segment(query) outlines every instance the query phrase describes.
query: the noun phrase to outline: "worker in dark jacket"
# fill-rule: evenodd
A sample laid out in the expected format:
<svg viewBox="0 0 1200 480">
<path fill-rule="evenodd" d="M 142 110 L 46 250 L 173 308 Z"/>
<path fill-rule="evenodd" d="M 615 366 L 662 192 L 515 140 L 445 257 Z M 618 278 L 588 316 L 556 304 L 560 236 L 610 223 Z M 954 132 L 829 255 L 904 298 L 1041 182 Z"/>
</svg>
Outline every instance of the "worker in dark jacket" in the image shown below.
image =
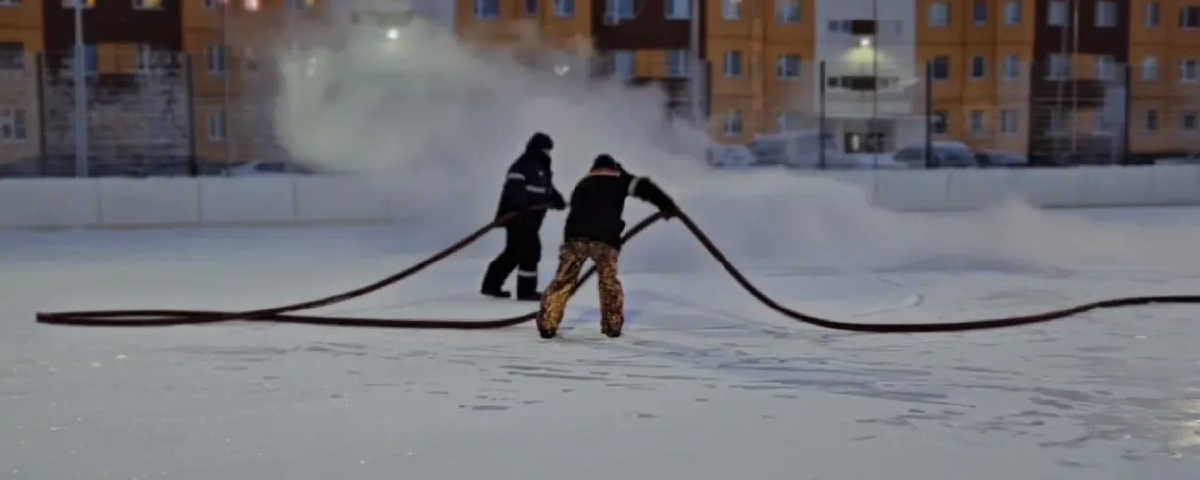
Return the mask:
<svg viewBox="0 0 1200 480">
<path fill-rule="evenodd" d="M 601 331 L 611 339 L 621 335 L 624 322 L 624 298 L 622 286 L 617 276 L 619 251 L 625 223 L 622 218 L 626 197 L 632 196 L 655 205 L 668 219 L 678 211 L 673 200 L 648 178 L 635 176 L 627 172 L 610 155 L 602 154 L 596 158 L 589 172 L 576 186 L 571 196 L 557 272 L 543 297 L 537 319 L 537 327 L 542 338 L 553 338 L 556 334 L 572 289 L 585 262 L 591 259 L 598 270 L 601 307 Z"/>
<path fill-rule="evenodd" d="M 540 229 L 546 213 L 544 209 L 523 214 L 504 225 L 506 237 L 504 250 L 489 264 L 482 283 L 481 291 L 484 295 L 501 298 L 509 298 L 511 293 L 503 289 L 503 285 L 513 270 L 517 270 L 517 300 L 538 301 L 542 296 L 537 290 L 538 271 L 537 266 L 541 257 Z M 559 210 L 566 208 L 562 194 L 553 186 L 550 153 L 554 146 L 551 137 L 538 131 L 528 141 L 525 150 L 508 170 L 497 212 L 497 218 L 513 212 L 525 212 L 532 207 L 548 204 L 552 208 Z"/>
</svg>

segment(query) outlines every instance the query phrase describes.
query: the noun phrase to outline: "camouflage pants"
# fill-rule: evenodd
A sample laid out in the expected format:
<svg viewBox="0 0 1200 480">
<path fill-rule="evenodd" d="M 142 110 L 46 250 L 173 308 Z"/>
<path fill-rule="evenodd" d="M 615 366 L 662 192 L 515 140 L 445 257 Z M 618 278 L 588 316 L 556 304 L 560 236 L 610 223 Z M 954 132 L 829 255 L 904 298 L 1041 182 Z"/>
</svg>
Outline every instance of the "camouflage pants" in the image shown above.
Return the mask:
<svg viewBox="0 0 1200 480">
<path fill-rule="evenodd" d="M 559 265 L 555 277 L 544 292 L 537 320 L 537 329 L 545 336 L 552 336 L 556 333 L 561 321 L 574 284 L 577 280 L 585 262 L 590 259 L 595 263 L 599 277 L 599 292 L 601 307 L 601 322 L 602 332 L 611 337 L 620 336 L 624 321 L 624 298 L 623 289 L 618 277 L 618 264 L 619 250 L 605 243 L 591 241 L 569 240 L 560 247 Z"/>
</svg>

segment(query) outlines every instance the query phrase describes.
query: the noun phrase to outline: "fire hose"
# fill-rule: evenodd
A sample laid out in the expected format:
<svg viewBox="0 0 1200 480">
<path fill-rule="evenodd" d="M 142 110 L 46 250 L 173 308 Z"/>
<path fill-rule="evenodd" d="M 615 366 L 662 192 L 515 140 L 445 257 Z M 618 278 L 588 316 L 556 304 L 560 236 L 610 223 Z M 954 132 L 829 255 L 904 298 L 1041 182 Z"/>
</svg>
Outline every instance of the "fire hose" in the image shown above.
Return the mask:
<svg viewBox="0 0 1200 480">
<path fill-rule="evenodd" d="M 523 213 L 518 212 L 503 216 L 439 252 L 389 277 L 353 290 L 319 299 L 278 307 L 238 312 L 202 310 L 165 310 L 161 309 L 43 312 L 37 313 L 37 322 L 45 324 L 100 327 L 143 327 L 206 324 L 233 321 L 267 322 L 332 326 L 406 329 L 495 329 L 518 325 L 535 319 L 537 312 L 504 318 L 475 320 L 455 319 L 386 319 L 332 316 L 298 315 L 293 312 L 329 306 L 361 297 L 402 281 L 472 244 L 492 230 L 501 227 Z M 1046 312 L 1017 316 L 956 322 L 875 324 L 842 322 L 813 316 L 786 307 L 764 293 L 749 281 L 685 212 L 677 212 L 674 216 L 741 287 L 765 306 L 790 319 L 826 329 L 867 333 L 914 333 L 957 332 L 1015 327 L 1057 320 L 1095 310 L 1155 304 L 1200 304 L 1200 295 L 1139 296 L 1107 299 Z M 661 212 L 647 217 L 628 230 L 622 238 L 624 244 L 654 223 L 665 218 Z M 593 265 L 572 286 L 572 295 L 595 273 Z M 530 211 L 547 208 L 539 205 Z"/>
</svg>

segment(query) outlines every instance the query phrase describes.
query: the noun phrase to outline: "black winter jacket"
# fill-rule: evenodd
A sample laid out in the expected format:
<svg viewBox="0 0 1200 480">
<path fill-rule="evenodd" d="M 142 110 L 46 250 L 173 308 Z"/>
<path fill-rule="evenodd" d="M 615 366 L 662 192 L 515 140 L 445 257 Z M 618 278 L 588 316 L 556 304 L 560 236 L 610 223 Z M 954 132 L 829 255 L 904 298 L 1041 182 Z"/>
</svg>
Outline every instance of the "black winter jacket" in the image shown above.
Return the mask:
<svg viewBox="0 0 1200 480">
<path fill-rule="evenodd" d="M 594 167 L 575 187 L 570 200 L 570 208 L 564 230 L 564 240 L 586 240 L 603 242 L 616 248 L 621 248 L 621 236 L 626 224 L 622 218 L 626 197 L 632 196 L 655 205 L 659 210 L 670 214 L 678 210 L 673 200 L 647 177 L 638 177 L 628 173 L 617 164 L 615 168 L 606 166 Z"/>
<path fill-rule="evenodd" d="M 528 142 L 525 150 L 508 169 L 497 211 L 496 218 L 514 212 L 522 212 L 536 205 L 549 204 L 554 208 L 560 209 L 566 206 L 562 195 L 552 183 L 551 159 L 547 151 L 554 147 L 552 142 L 546 134 L 536 133 Z M 536 229 L 540 228 L 546 213 L 545 209 L 523 215 L 507 225 Z"/>
</svg>

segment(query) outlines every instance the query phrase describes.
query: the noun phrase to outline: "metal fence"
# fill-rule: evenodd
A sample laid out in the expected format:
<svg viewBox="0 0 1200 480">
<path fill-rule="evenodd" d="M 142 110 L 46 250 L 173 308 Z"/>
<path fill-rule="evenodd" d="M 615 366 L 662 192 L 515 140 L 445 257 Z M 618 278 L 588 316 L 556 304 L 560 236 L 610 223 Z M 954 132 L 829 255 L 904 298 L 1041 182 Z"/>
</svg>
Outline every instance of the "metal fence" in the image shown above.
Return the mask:
<svg viewBox="0 0 1200 480">
<path fill-rule="evenodd" d="M 1128 67 L 1104 59 L 1052 65 L 1023 63 L 1015 54 L 992 62 L 982 56 L 964 58 L 935 58 L 921 66 L 892 61 L 883 64 L 849 60 L 803 63 L 784 56 L 738 67 L 715 59 L 711 75 L 712 131 L 722 143 L 747 146 L 761 163 L 778 163 L 800 168 L 869 167 L 911 167 L 964 166 L 995 162 L 1047 165 L 1140 163 L 1151 157 L 1179 154 L 1166 146 L 1180 142 L 1130 142 L 1138 134 L 1131 119 L 1135 110 Z M 1161 136 L 1187 137 L 1191 131 L 1157 132 Z M 1137 100 L 1152 107 L 1157 100 L 1142 97 Z"/>
<path fill-rule="evenodd" d="M 1165 85 L 1160 97 L 1131 96 L 1130 81 L 1149 82 L 1145 64 L 1132 76 L 1128 67 L 1098 57 L 1054 64 L 1024 63 L 1016 55 L 1000 57 L 934 58 L 924 64 L 846 58 L 835 62 L 806 62 L 789 54 L 718 54 L 697 64 L 667 54 L 652 60 L 607 53 L 566 60 L 550 57 L 530 61 L 531 67 L 561 67 L 566 61 L 586 62 L 589 74 L 660 82 L 667 88 L 665 109 L 706 127 L 722 143 L 746 146 L 760 163 L 778 163 L 802 168 L 952 166 L 977 163 L 981 158 L 1025 161 L 1034 165 L 1137 163 L 1154 156 L 1185 155 L 1200 123 L 1197 112 L 1167 107 L 1184 102 L 1186 82 L 1173 80 L 1165 69 L 1158 77 Z M 85 105 L 77 105 L 70 52 L 0 55 L 0 176 L 73 176 L 82 171 L 91 176 L 203 175 L 224 173 L 231 164 L 247 161 L 288 162 L 274 134 L 273 104 L 276 81 L 273 71 L 233 51 L 202 55 L 144 52 L 131 45 L 129 50 L 85 55 Z M 77 111 L 86 112 L 86 163 L 78 164 L 76 154 Z M 700 119 L 691 119 L 692 109 L 700 111 Z"/>
<path fill-rule="evenodd" d="M 142 52 L 134 47 L 131 51 L 100 54 L 88 50 L 84 57 L 83 104 L 78 104 L 73 52 L 47 52 L 6 57 L 0 66 L 0 176 L 157 176 L 221 174 L 231 165 L 249 160 L 277 161 L 283 159 L 270 124 L 270 96 L 255 95 L 258 84 L 245 70 L 231 68 L 246 62 L 229 52 L 197 56 L 174 52 Z M 77 154 L 77 130 L 83 120 L 84 162 Z"/>
</svg>

